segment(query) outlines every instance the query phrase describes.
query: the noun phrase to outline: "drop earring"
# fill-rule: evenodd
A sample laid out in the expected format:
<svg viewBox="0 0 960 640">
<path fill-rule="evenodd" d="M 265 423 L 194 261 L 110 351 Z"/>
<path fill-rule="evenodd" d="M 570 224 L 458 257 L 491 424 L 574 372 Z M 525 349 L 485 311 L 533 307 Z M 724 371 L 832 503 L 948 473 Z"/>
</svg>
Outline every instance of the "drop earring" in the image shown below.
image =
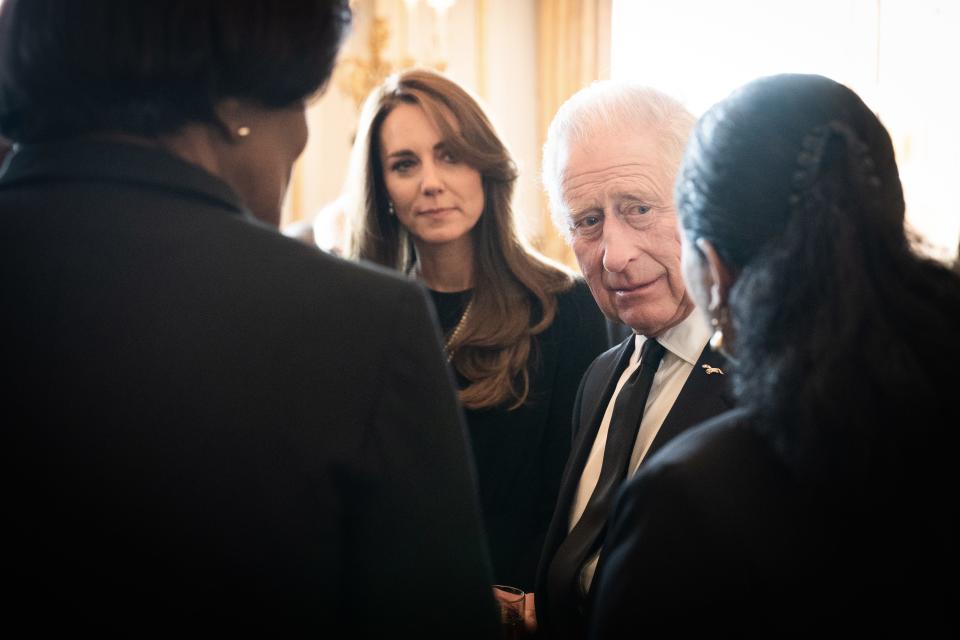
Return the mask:
<svg viewBox="0 0 960 640">
<path fill-rule="evenodd" d="M 720 322 L 718 318 L 711 318 L 711 324 L 714 328 L 714 332 L 710 338 L 709 343 L 711 349 L 719 353 L 723 353 L 724 343 L 724 339 L 723 332 L 720 326 Z"/>
<path fill-rule="evenodd" d="M 395 216 L 396 212 L 393 204 L 392 201 L 388 201 L 388 214 L 391 216 Z"/>
<path fill-rule="evenodd" d="M 732 345 L 726 341 L 724 333 L 724 328 L 728 329 L 728 333 L 732 330 L 730 320 L 729 306 L 724 305 L 719 308 L 717 315 L 710 319 L 710 323 L 714 328 L 714 332 L 709 341 L 710 348 L 725 357 L 730 364 L 735 364 L 736 360 L 730 352 Z"/>
</svg>

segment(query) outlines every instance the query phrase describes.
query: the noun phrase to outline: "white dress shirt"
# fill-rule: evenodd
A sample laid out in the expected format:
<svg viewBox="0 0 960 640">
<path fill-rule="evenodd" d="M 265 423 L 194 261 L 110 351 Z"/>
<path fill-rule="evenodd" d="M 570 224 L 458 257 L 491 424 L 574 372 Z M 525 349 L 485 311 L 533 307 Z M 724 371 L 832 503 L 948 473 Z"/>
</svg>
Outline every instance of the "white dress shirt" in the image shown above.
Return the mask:
<svg viewBox="0 0 960 640">
<path fill-rule="evenodd" d="M 697 308 L 688 317 L 656 338 L 666 349 L 661 363 L 654 377 L 628 467 L 627 478 L 635 474 L 699 358 L 711 335 L 707 321 Z M 621 376 L 606 409 L 580 480 L 570 516 L 568 533 L 574 527 L 581 517 L 598 482 L 611 418 L 616 399 L 623 385 L 640 364 L 641 347 L 646 340 L 644 336 L 636 335 L 634 349 L 628 365 Z M 599 551 L 585 565 L 580 575 L 582 594 L 589 591 L 599 556 Z"/>
</svg>

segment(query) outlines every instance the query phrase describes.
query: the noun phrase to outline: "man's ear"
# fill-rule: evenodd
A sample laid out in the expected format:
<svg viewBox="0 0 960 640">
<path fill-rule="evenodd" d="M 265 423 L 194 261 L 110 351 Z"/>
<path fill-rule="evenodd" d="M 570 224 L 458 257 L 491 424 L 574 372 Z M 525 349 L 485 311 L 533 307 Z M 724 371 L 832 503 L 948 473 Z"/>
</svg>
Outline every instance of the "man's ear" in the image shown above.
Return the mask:
<svg viewBox="0 0 960 640">
<path fill-rule="evenodd" d="M 712 243 L 704 238 L 699 238 L 695 241 L 697 247 L 705 257 L 708 268 L 710 300 L 708 310 L 714 312 L 724 307 L 728 304 L 729 291 L 733 283 L 733 271 L 720 257 Z"/>
</svg>

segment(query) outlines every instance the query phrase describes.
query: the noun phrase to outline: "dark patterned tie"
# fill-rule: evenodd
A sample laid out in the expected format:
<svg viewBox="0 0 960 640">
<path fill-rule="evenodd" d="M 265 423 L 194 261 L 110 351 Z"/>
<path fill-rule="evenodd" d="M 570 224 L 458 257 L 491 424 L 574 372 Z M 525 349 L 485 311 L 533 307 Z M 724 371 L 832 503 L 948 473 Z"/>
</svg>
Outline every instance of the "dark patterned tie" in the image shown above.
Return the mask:
<svg viewBox="0 0 960 640">
<path fill-rule="evenodd" d="M 653 379 L 666 349 L 654 339 L 648 339 L 642 347 L 640 365 L 631 375 L 621 389 L 616 399 L 608 431 L 598 483 L 586 506 L 582 516 L 557 550 L 548 572 L 549 606 L 552 612 L 558 612 L 554 620 L 560 621 L 580 610 L 581 600 L 579 584 L 581 570 L 593 554 L 601 547 L 613 498 L 625 477 Z"/>
</svg>

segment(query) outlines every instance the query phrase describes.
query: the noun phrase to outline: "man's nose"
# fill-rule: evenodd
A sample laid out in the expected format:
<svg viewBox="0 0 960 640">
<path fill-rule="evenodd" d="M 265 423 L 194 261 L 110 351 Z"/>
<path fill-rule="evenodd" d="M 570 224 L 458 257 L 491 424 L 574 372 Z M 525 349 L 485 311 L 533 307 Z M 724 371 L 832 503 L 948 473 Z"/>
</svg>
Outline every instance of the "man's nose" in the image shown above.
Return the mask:
<svg viewBox="0 0 960 640">
<path fill-rule="evenodd" d="M 602 236 L 603 248 L 603 266 L 606 271 L 613 273 L 623 272 L 636 255 L 636 247 L 631 237 L 630 231 L 622 221 L 614 213 L 607 213 L 604 217 Z"/>
</svg>

